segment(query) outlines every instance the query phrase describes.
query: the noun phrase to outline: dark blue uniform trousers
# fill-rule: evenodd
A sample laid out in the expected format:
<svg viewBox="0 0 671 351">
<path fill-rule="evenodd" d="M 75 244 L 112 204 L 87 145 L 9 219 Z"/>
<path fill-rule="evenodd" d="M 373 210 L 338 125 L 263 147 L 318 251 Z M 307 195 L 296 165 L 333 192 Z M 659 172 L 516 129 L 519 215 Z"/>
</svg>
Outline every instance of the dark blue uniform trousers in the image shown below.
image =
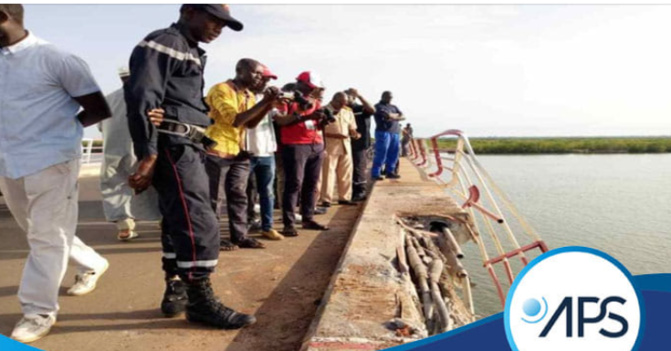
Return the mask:
<svg viewBox="0 0 671 351">
<path fill-rule="evenodd" d="M 219 223 L 210 204 L 209 181 L 205 168 L 205 157 L 203 152 L 189 145 L 160 146 L 153 180 L 153 184 L 159 194 L 159 205 L 163 218 L 162 225 L 163 267 L 168 277 L 176 274 L 186 281 L 207 277 L 216 268 L 219 252 Z"/>
</svg>

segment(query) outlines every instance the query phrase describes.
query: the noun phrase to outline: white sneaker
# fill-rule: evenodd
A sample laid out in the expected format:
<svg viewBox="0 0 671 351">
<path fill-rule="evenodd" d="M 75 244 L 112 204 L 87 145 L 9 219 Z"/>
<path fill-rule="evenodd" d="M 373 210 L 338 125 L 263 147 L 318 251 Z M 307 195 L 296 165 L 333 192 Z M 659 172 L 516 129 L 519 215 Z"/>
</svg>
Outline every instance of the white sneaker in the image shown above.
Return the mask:
<svg viewBox="0 0 671 351">
<path fill-rule="evenodd" d="M 29 343 L 37 340 L 48 334 L 51 328 L 56 323 L 56 317 L 49 315 L 44 316 L 42 315 L 26 315 L 17 323 L 11 335 L 11 338 L 22 343 Z"/>
<path fill-rule="evenodd" d="M 75 276 L 75 283 L 66 293 L 70 295 L 79 296 L 84 295 L 93 291 L 96 287 L 97 282 L 100 278 L 106 271 L 109 267 L 109 262 L 105 259 L 104 265 L 101 269 L 93 271 L 86 272 Z"/>
</svg>

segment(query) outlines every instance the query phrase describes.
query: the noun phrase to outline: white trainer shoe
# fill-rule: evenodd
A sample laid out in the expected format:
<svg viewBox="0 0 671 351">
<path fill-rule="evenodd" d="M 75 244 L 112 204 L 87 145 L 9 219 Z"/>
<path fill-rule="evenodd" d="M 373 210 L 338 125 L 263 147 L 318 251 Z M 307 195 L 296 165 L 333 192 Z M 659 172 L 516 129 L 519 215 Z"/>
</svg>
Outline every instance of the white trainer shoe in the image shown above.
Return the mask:
<svg viewBox="0 0 671 351">
<path fill-rule="evenodd" d="M 101 269 L 87 272 L 80 274 L 75 275 L 75 283 L 67 292 L 67 294 L 77 296 L 88 294 L 96 288 L 97 282 L 100 278 L 107 270 L 109 267 L 109 262 L 105 260 L 105 264 Z"/>
<path fill-rule="evenodd" d="M 17 323 L 11 335 L 11 338 L 22 343 L 29 343 L 37 340 L 48 334 L 51 328 L 56 323 L 56 317 L 49 315 L 26 315 Z"/>
</svg>

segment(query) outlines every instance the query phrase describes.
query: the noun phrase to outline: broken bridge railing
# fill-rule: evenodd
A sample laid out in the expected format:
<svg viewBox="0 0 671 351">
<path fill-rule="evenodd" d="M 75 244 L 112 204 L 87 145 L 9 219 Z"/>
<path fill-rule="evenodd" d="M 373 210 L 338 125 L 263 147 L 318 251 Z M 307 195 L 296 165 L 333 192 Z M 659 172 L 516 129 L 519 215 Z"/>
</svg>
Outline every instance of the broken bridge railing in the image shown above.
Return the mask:
<svg viewBox="0 0 671 351">
<path fill-rule="evenodd" d="M 509 198 L 496 184 L 477 158 L 466 134 L 459 130 L 450 129 L 426 139 L 411 139 L 409 144 L 410 160 L 436 182 L 442 185 L 463 201 L 462 208 L 468 212 L 473 219 L 472 224 L 468 226 L 471 238 L 477 245 L 485 268 L 491 277 L 503 307 L 506 295 L 503 286 L 493 266 L 502 263 L 508 283 L 512 285 L 515 275 L 509 259 L 518 258 L 524 267 L 529 263 L 528 252 L 537 248 L 542 253 L 548 251 L 548 247 L 519 212 Z M 518 227 L 528 243 L 522 246 L 513 230 L 513 222 Z M 441 149 L 439 140 L 448 140 L 453 147 Z M 492 245 L 497 254 L 491 257 L 486 249 Z M 482 224 L 488 236 L 480 235 Z M 476 214 L 480 221 L 476 220 Z"/>
</svg>

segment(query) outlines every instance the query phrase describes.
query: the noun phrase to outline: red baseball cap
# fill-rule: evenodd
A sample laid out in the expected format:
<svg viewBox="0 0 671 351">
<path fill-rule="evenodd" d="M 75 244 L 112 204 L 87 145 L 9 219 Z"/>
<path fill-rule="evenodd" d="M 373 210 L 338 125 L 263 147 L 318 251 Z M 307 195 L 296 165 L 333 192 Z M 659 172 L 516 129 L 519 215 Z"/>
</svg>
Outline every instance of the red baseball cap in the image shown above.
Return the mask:
<svg viewBox="0 0 671 351">
<path fill-rule="evenodd" d="M 263 70 L 263 77 L 266 77 L 277 80 L 275 79 L 279 78 L 266 66 L 262 64 Z"/>
<path fill-rule="evenodd" d="M 297 81 L 305 83 L 313 89 L 318 88 L 325 88 L 320 76 L 316 73 L 311 71 L 303 71 L 305 72 L 300 73 L 296 79 Z"/>
</svg>

